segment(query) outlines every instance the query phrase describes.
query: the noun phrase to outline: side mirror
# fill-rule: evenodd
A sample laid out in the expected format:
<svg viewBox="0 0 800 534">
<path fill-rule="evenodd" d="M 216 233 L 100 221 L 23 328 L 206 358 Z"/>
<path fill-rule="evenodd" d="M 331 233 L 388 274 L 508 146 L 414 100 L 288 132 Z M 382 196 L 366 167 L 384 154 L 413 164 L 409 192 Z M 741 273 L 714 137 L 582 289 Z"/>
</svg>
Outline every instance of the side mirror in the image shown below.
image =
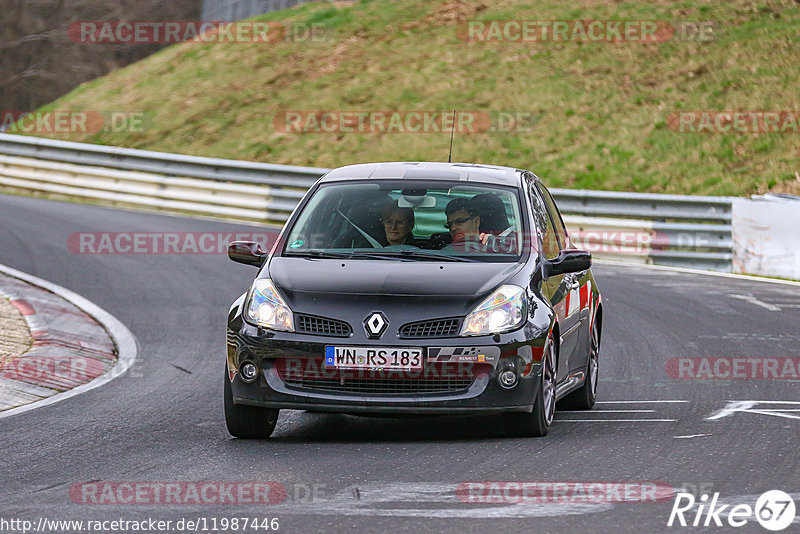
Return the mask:
<svg viewBox="0 0 800 534">
<path fill-rule="evenodd" d="M 268 254 L 261 249 L 258 243 L 247 241 L 235 241 L 228 244 L 228 256 L 232 261 L 248 265 L 261 266 L 264 262 Z"/>
<path fill-rule="evenodd" d="M 564 274 L 584 271 L 589 269 L 592 263 L 591 254 L 589 251 L 569 249 L 567 250 L 562 250 L 558 256 L 552 260 L 548 260 L 547 272 L 548 276 L 554 276 Z"/>
</svg>

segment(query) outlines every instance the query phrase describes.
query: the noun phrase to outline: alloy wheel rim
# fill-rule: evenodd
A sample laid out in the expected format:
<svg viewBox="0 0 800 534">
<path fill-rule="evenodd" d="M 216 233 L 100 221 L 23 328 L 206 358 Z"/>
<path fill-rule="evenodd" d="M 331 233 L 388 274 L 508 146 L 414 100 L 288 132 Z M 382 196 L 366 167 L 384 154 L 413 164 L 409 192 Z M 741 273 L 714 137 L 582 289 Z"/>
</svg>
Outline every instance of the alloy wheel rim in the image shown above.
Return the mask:
<svg viewBox="0 0 800 534">
<path fill-rule="evenodd" d="M 545 418 L 547 425 L 550 425 L 553 419 L 555 410 L 555 352 L 551 341 L 548 351 L 543 372 L 543 397 L 545 409 Z"/>
<path fill-rule="evenodd" d="M 599 364 L 598 360 L 599 350 L 599 344 L 597 338 L 597 333 L 596 326 L 593 326 L 592 331 L 590 353 L 589 369 L 591 384 L 591 390 L 592 398 L 596 397 L 598 381 Z"/>
</svg>

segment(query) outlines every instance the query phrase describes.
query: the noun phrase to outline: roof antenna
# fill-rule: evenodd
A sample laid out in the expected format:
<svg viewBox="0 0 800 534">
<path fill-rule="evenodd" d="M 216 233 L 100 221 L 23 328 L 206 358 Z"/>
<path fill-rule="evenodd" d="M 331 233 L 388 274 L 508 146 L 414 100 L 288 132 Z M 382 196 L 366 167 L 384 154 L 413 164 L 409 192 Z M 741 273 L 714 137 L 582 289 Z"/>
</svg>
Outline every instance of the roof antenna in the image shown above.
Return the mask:
<svg viewBox="0 0 800 534">
<path fill-rule="evenodd" d="M 453 121 L 451 129 L 451 134 L 450 147 L 448 159 L 448 163 L 451 163 L 452 154 L 453 140 L 454 130 L 456 115 L 456 110 L 454 110 L 453 113 Z"/>
</svg>

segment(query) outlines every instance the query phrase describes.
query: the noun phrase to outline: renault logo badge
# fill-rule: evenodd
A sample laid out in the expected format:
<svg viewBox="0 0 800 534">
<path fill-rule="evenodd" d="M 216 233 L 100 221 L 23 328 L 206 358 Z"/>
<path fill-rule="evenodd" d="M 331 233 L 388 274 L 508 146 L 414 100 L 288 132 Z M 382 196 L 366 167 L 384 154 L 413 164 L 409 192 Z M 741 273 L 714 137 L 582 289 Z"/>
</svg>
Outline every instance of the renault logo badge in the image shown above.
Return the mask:
<svg viewBox="0 0 800 534">
<path fill-rule="evenodd" d="M 364 321 L 364 327 L 369 338 L 375 339 L 380 338 L 386 329 L 389 323 L 387 317 L 381 312 L 377 311 L 371 313 Z"/>
</svg>

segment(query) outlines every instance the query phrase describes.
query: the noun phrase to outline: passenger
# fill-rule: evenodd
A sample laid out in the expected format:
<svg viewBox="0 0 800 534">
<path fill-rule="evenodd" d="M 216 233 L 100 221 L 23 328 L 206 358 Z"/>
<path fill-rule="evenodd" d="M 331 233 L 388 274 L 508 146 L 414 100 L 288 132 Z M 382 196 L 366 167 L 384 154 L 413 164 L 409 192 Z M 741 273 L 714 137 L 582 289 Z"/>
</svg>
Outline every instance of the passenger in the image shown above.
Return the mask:
<svg viewBox="0 0 800 534">
<path fill-rule="evenodd" d="M 416 246 L 416 240 L 412 233 L 415 222 L 414 213 L 413 209 L 409 207 L 399 207 L 397 201 L 393 201 L 383 210 L 382 217 L 382 221 L 385 230 L 386 242 L 384 246 L 401 245 L 411 245 Z"/>
</svg>

